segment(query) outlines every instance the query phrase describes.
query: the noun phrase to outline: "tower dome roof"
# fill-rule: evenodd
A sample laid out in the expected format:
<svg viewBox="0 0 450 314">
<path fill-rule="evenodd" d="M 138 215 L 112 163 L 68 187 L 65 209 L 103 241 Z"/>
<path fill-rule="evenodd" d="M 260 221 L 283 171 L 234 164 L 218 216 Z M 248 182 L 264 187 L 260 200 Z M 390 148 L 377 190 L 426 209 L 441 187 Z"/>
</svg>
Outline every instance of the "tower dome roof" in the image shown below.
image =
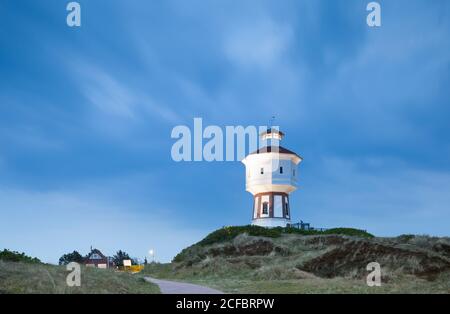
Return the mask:
<svg viewBox="0 0 450 314">
<path fill-rule="evenodd" d="M 281 146 L 277 146 L 269 145 L 271 146 L 266 146 L 262 147 L 251 153 L 248 155 L 259 154 L 275 152 L 273 153 L 278 152 L 278 153 L 294 155 L 302 160 L 303 158 L 294 152 L 285 148 Z"/>
</svg>

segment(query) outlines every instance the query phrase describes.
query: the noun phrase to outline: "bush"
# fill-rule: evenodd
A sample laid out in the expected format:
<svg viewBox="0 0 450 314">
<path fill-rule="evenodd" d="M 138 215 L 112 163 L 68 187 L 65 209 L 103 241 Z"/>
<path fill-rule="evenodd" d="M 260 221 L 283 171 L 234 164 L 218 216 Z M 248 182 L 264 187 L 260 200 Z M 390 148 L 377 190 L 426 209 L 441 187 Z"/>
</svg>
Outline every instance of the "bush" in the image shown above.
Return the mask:
<svg viewBox="0 0 450 314">
<path fill-rule="evenodd" d="M 218 243 L 230 241 L 237 237 L 238 235 L 246 233 L 250 236 L 259 236 L 272 238 L 276 238 L 280 237 L 284 234 L 315 235 L 329 235 L 333 234 L 359 237 L 366 238 L 371 238 L 375 236 L 363 230 L 348 228 L 336 228 L 323 231 L 319 230 L 305 230 L 294 228 L 284 228 L 280 227 L 272 228 L 268 228 L 251 225 L 247 225 L 245 226 L 230 226 L 219 229 L 207 235 L 204 239 L 193 245 L 183 250 L 173 258 L 172 262 L 183 262 L 188 260 L 192 262 L 205 258 L 201 254 L 201 247 Z"/>
<path fill-rule="evenodd" d="M 403 234 L 397 237 L 397 238 L 399 242 L 406 243 L 415 238 L 415 235 L 411 234 Z"/>
<path fill-rule="evenodd" d="M 251 225 L 245 226 L 234 226 L 224 227 L 213 232 L 206 236 L 204 239 L 197 243 L 198 245 L 202 246 L 229 241 L 233 239 L 240 234 L 246 233 L 251 236 L 260 236 L 274 238 L 280 237 L 283 234 L 317 235 L 326 234 L 326 235 L 333 234 L 343 235 L 367 238 L 375 237 L 366 231 L 352 228 L 334 228 L 323 231 L 317 230 L 305 230 L 294 228 L 284 228 L 280 227 L 274 228 L 268 228 Z"/>
<path fill-rule="evenodd" d="M 14 262 L 36 263 L 41 263 L 40 259 L 30 257 L 30 256 L 25 255 L 25 253 L 21 253 L 14 251 L 12 251 L 5 249 L 2 251 L 0 251 L 0 260 Z"/>
<path fill-rule="evenodd" d="M 284 228 L 280 227 L 274 228 L 267 228 L 250 225 L 245 226 L 231 227 L 224 227 L 209 234 L 204 239 L 196 244 L 203 246 L 215 243 L 230 241 L 239 235 L 239 234 L 246 233 L 250 236 L 260 237 L 277 238 L 284 234 L 316 235 L 325 234 L 335 234 L 366 238 L 373 238 L 374 236 L 366 231 L 352 228 L 335 228 L 322 231 L 318 230 L 305 230 L 293 228 Z"/>
<path fill-rule="evenodd" d="M 204 239 L 196 244 L 203 246 L 215 243 L 223 242 L 228 241 L 233 239 L 240 234 L 245 233 L 251 236 L 261 236 L 275 238 L 281 236 L 283 228 L 266 228 L 258 226 L 250 225 L 245 226 L 234 226 L 224 227 L 213 232 L 206 236 Z"/>
<path fill-rule="evenodd" d="M 349 228 L 332 228 L 334 229 L 329 229 L 324 231 L 323 234 L 334 234 L 352 236 L 366 238 L 372 238 L 375 236 L 371 234 L 364 230 Z"/>
</svg>

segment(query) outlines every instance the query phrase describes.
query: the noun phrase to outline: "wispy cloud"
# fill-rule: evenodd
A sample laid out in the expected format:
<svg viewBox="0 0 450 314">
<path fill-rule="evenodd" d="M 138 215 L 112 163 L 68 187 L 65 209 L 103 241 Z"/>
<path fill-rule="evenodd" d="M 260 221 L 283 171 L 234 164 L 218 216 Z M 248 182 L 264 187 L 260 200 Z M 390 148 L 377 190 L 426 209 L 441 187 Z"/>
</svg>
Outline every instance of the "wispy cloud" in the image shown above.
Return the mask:
<svg viewBox="0 0 450 314">
<path fill-rule="evenodd" d="M 81 93 L 92 106 L 87 108 L 87 113 L 94 128 L 100 128 L 115 135 L 131 132 L 135 127 L 144 126 L 151 121 L 156 121 L 171 124 L 179 122 L 181 118 L 176 112 L 166 105 L 157 101 L 139 86 L 135 86 L 130 82 L 126 82 L 126 76 L 120 78 L 102 69 L 84 62 L 78 62 L 76 65 L 77 80 Z"/>
<path fill-rule="evenodd" d="M 276 23 L 269 18 L 261 18 L 261 19 L 243 24 L 233 25 L 225 38 L 224 49 L 226 55 L 230 61 L 241 67 L 254 67 L 262 69 L 268 69 L 280 63 L 289 47 L 293 32 L 289 26 Z"/>
</svg>

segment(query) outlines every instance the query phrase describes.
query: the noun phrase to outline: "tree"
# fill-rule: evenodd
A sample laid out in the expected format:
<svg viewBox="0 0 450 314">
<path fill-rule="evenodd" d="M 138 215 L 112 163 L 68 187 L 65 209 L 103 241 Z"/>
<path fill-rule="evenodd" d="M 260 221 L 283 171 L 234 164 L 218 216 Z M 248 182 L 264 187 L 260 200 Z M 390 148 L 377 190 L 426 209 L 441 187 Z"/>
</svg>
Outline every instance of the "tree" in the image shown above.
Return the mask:
<svg viewBox="0 0 450 314">
<path fill-rule="evenodd" d="M 125 252 L 121 250 L 120 250 L 113 256 L 113 260 L 116 266 L 123 266 L 123 260 L 131 260 L 130 256 Z"/>
<path fill-rule="evenodd" d="M 71 262 L 83 263 L 84 258 L 82 256 L 78 251 L 73 251 L 72 253 L 68 253 L 63 255 L 59 260 L 59 265 L 66 265 L 70 263 Z"/>
</svg>

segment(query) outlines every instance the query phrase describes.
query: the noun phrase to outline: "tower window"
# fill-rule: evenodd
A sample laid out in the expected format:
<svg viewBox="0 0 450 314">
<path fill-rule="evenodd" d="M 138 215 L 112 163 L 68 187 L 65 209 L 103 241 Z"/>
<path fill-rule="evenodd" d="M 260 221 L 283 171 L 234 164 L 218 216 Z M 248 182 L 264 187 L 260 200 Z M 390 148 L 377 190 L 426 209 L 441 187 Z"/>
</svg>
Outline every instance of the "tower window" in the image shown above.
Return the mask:
<svg viewBox="0 0 450 314">
<path fill-rule="evenodd" d="M 279 170 L 280 174 L 283 174 L 283 167 L 280 167 Z"/>
<path fill-rule="evenodd" d="M 264 174 L 264 168 L 261 168 L 260 171 L 261 174 Z"/>
<path fill-rule="evenodd" d="M 268 202 L 263 202 L 262 210 L 262 214 L 267 215 L 268 213 Z"/>
</svg>

